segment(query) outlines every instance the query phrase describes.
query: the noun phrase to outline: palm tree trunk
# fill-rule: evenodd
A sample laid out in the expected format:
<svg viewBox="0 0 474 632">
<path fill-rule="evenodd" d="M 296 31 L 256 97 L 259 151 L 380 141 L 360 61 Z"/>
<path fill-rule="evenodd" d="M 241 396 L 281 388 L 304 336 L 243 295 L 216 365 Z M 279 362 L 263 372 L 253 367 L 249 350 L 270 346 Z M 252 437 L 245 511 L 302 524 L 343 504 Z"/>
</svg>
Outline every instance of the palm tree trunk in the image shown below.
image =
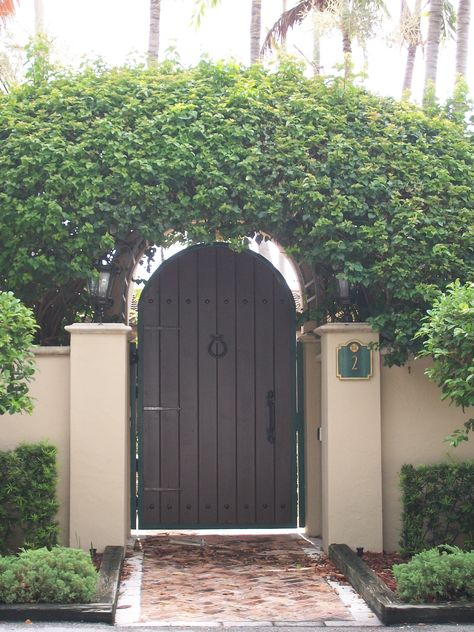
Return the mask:
<svg viewBox="0 0 474 632">
<path fill-rule="evenodd" d="M 413 74 L 415 63 L 416 58 L 416 54 L 418 46 L 413 44 L 408 47 L 406 63 L 402 89 L 402 99 L 409 100 L 412 90 Z"/>
<path fill-rule="evenodd" d="M 341 6 L 340 25 L 342 37 L 342 45 L 344 61 L 344 76 L 347 80 L 351 73 L 352 61 L 352 39 L 350 29 L 351 17 L 350 13 L 349 0 L 344 0 L 344 1 Z"/>
<path fill-rule="evenodd" d="M 149 35 L 148 56 L 149 62 L 158 61 L 159 55 L 160 24 L 161 4 L 161 0 L 150 0 L 150 16 Z"/>
<path fill-rule="evenodd" d="M 261 4 L 262 0 L 252 0 L 251 11 L 250 41 L 250 63 L 253 64 L 260 60 L 260 45 L 261 23 Z"/>
<path fill-rule="evenodd" d="M 44 33 L 44 7 L 43 0 L 34 0 L 34 4 L 35 34 Z"/>
<path fill-rule="evenodd" d="M 347 29 L 343 25 L 342 32 L 342 41 L 344 60 L 344 76 L 347 80 L 351 73 L 352 61 L 352 44 L 351 37 Z"/>
<path fill-rule="evenodd" d="M 416 0 L 413 15 L 407 18 L 414 21 L 413 27 L 410 25 L 409 33 L 407 38 L 408 42 L 408 46 L 407 59 L 405 68 L 405 72 L 402 89 L 402 99 L 408 100 L 410 98 L 412 90 L 413 74 L 416 58 L 417 50 L 421 42 L 421 33 L 420 29 L 421 21 L 421 0 Z"/>
<path fill-rule="evenodd" d="M 456 46 L 456 77 L 461 76 L 465 78 L 466 76 L 468 52 L 469 27 L 470 21 L 470 14 L 471 4 L 470 0 L 459 0 L 456 24 L 457 45 Z"/>
<path fill-rule="evenodd" d="M 436 85 L 436 80 L 438 60 L 440 39 L 442 18 L 443 0 L 430 0 L 428 31 L 426 50 L 425 75 L 423 98 L 424 105 L 426 105 L 431 91 Z"/>
<path fill-rule="evenodd" d="M 315 12 L 315 14 L 313 17 L 313 24 L 312 37 L 313 41 L 312 60 L 313 76 L 320 75 L 321 71 L 321 31 L 320 26 L 318 21 L 318 17 Z"/>
</svg>

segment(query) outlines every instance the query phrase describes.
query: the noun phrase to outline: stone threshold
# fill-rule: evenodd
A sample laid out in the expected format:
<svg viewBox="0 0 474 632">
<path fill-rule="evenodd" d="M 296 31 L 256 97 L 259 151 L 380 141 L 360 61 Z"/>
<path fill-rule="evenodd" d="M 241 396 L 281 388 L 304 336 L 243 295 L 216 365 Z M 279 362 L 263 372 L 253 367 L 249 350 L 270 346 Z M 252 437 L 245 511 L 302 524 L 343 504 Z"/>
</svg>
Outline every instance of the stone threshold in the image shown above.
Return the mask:
<svg viewBox="0 0 474 632">
<path fill-rule="evenodd" d="M 33 623 L 37 621 L 61 621 L 114 623 L 116 609 L 121 567 L 124 555 L 124 546 L 107 546 L 104 551 L 100 568 L 97 591 L 90 603 L 56 604 L 41 603 L 37 604 L 0 604 L 0 621 L 29 621 Z"/>
<path fill-rule="evenodd" d="M 329 558 L 346 577 L 376 615 L 386 625 L 402 624 L 447 623 L 474 623 L 474 602 L 451 602 L 419 604 L 409 604 L 402 602 L 368 566 L 360 557 L 345 544 L 331 544 L 328 551 Z"/>
</svg>

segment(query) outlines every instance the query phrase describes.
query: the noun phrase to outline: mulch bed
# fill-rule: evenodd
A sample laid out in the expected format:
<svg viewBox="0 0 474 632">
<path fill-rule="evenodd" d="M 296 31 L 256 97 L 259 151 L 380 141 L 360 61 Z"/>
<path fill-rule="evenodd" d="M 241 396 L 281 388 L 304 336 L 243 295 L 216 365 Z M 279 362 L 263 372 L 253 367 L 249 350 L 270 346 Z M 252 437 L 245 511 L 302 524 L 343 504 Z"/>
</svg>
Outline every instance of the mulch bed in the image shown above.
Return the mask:
<svg viewBox="0 0 474 632">
<path fill-rule="evenodd" d="M 390 554 L 386 553 L 382 553 L 364 552 L 362 559 L 393 592 L 396 592 L 396 582 L 393 575 L 392 568 L 393 564 L 401 564 L 410 561 L 406 558 L 403 558 L 397 553 Z"/>
</svg>

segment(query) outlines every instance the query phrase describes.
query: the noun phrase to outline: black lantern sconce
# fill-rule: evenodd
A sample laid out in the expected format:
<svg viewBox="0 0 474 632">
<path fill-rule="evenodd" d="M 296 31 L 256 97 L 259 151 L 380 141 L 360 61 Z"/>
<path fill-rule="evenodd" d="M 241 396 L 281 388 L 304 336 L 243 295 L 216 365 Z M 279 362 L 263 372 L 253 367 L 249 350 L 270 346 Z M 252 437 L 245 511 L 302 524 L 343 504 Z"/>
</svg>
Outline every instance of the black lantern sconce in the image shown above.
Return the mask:
<svg viewBox="0 0 474 632">
<path fill-rule="evenodd" d="M 339 298 L 343 308 L 343 322 L 352 322 L 352 316 L 350 311 L 349 306 L 351 302 L 350 297 L 350 285 L 348 280 L 344 277 L 338 277 L 338 282 Z"/>
<path fill-rule="evenodd" d="M 110 263 L 105 263 L 102 261 L 95 265 L 98 274 L 88 279 L 88 288 L 91 304 L 94 309 L 94 322 L 103 323 L 105 309 L 113 304 L 111 296 L 113 273 L 113 265 Z"/>
</svg>

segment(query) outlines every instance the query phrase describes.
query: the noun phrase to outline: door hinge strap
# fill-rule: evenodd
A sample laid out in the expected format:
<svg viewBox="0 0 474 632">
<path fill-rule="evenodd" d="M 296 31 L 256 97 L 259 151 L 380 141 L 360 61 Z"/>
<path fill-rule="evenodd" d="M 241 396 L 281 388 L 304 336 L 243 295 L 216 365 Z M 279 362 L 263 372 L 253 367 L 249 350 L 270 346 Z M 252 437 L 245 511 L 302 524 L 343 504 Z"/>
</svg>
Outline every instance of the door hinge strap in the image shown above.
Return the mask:
<svg viewBox="0 0 474 632">
<path fill-rule="evenodd" d="M 144 406 L 143 409 L 145 411 L 181 411 L 180 407 L 169 407 L 149 406 Z"/>
</svg>

